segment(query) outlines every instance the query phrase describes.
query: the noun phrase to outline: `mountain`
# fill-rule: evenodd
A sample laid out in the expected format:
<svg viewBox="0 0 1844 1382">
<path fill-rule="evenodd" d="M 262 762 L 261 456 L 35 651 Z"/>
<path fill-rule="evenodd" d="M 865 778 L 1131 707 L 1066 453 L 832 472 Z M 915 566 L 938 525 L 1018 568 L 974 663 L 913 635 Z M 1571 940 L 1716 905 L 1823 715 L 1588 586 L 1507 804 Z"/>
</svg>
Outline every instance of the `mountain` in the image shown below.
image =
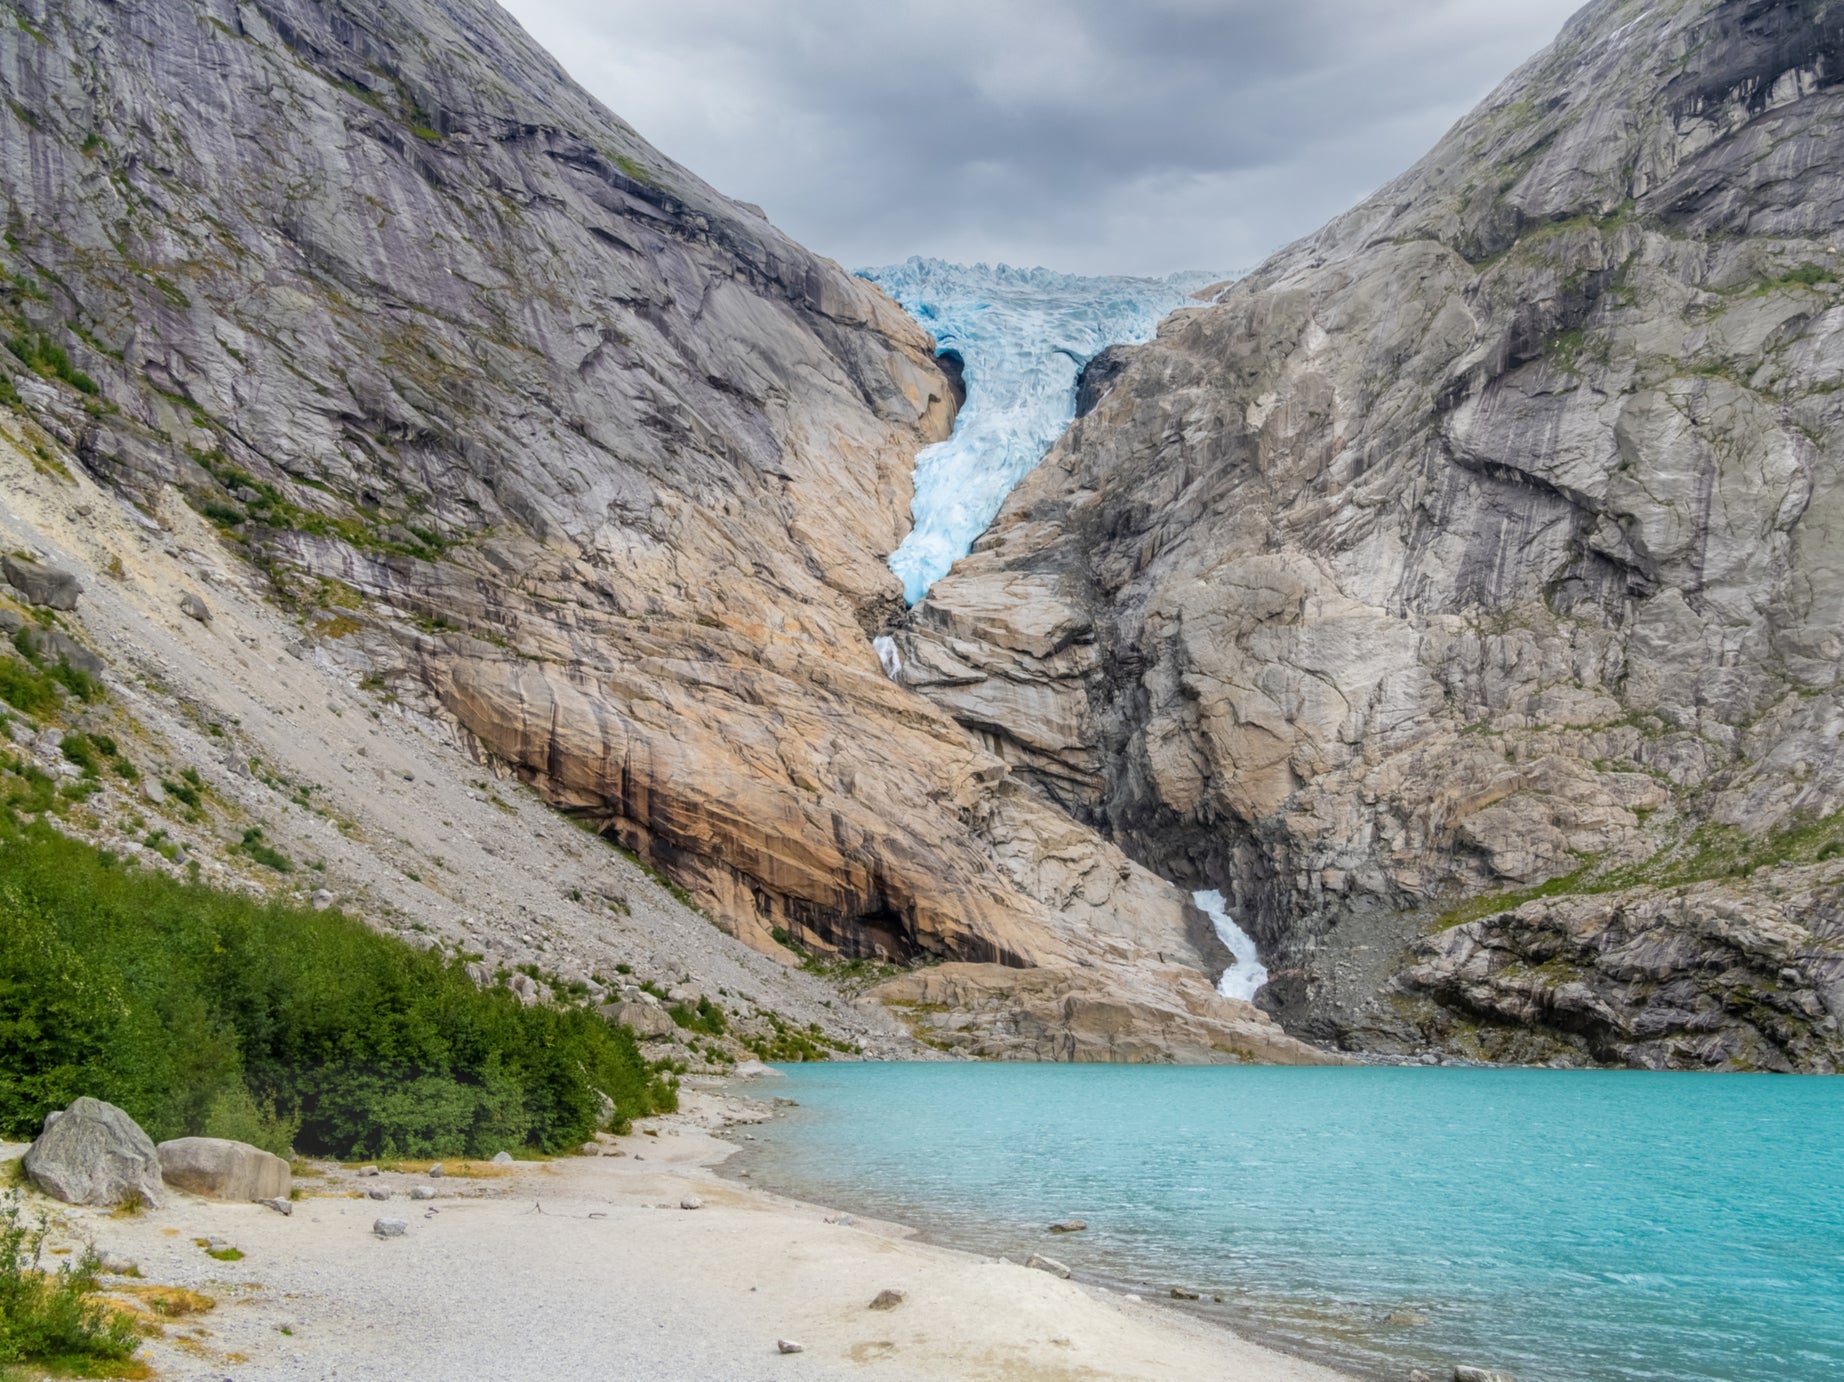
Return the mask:
<svg viewBox="0 0 1844 1382">
<path fill-rule="evenodd" d="M 76 569 L 94 593 L 64 624 L 107 663 L 134 731 L 178 754 L 193 730 L 164 699 L 129 708 L 128 683 L 216 696 L 228 676 L 273 718 L 214 699 L 194 715 L 239 740 L 240 761 L 291 753 L 311 780 L 336 784 L 367 741 L 344 712 L 352 693 L 437 753 L 455 800 L 512 777 L 659 872 L 731 935 L 792 967 L 804 950 L 905 965 L 951 961 L 933 980 L 978 989 L 980 1017 L 931 1040 L 999 1053 L 1232 1059 L 1253 1051 L 1313 1058 L 1264 1014 L 1213 991 L 1228 955 L 1190 899 L 1033 793 L 951 717 L 886 679 L 870 642 L 904 607 L 885 560 L 908 532 L 914 453 L 949 434 L 958 397 L 929 340 L 882 292 L 804 249 L 643 142 L 486 0 L 0 0 L 0 200 L 6 472 L 21 501 L 7 520 L 11 544 Z M 210 579 L 235 605 L 242 649 L 170 618 L 184 583 Z M 503 875 L 489 935 L 511 970 L 543 959 Z M 495 845 L 548 896 L 559 858 L 509 827 Z M 392 910 L 466 950 L 452 910 L 411 894 Z M 280 616 L 301 667 L 251 666 L 246 652 L 275 638 Z M 681 964 L 687 942 L 661 942 L 660 970 Z M 295 829 L 285 793 L 271 830 Z"/>
<path fill-rule="evenodd" d="M 1082 416 L 897 636 L 906 681 L 987 736 L 1018 777 L 1180 884 L 1224 891 L 1276 974 L 1261 1000 L 1294 1034 L 1355 1049 L 1667 1067 L 1835 1070 L 1844 1059 L 1844 709 L 1838 671 L 1844 640 L 1844 7 L 1826 0 L 1595 0 L 1406 175 L 1199 308 L 1174 315 L 1151 345 L 1110 351 L 1091 367 Z"/>
</svg>

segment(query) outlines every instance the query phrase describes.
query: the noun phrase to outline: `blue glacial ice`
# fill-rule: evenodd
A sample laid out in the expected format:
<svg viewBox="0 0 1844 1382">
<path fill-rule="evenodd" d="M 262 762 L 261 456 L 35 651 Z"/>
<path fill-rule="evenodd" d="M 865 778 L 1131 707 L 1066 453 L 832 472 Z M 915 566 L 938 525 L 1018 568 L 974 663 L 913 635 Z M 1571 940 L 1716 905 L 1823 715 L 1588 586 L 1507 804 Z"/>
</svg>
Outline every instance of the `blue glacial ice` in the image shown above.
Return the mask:
<svg viewBox="0 0 1844 1382">
<path fill-rule="evenodd" d="M 881 287 L 935 336 L 938 349 L 961 357 L 968 397 L 951 438 L 918 453 L 912 531 L 888 562 L 915 604 L 992 522 L 1008 494 L 1040 460 L 1073 419 L 1079 370 L 1108 344 L 1149 341 L 1162 317 L 1190 301 L 1190 294 L 1225 275 L 1193 272 L 1160 278 L 1082 277 L 1041 269 L 958 265 L 914 256 L 903 264 L 858 272 Z"/>
<path fill-rule="evenodd" d="M 1226 909 L 1226 902 L 1220 891 L 1210 890 L 1193 892 L 1193 902 L 1210 918 L 1219 937 L 1232 954 L 1235 962 L 1222 974 L 1217 990 L 1226 997 L 1250 1000 L 1269 978 L 1268 970 L 1260 962 L 1255 941 L 1240 928 Z"/>
</svg>

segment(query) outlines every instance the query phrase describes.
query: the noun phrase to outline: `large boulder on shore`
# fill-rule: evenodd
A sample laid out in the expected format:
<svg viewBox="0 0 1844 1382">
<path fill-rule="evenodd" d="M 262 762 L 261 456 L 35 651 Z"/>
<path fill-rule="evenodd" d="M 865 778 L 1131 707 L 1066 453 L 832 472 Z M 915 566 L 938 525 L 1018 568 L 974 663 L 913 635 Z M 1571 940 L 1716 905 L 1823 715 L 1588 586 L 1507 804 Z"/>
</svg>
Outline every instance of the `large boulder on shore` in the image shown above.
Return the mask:
<svg viewBox="0 0 1844 1382">
<path fill-rule="evenodd" d="M 278 1156 L 245 1143 L 227 1139 L 204 1137 L 187 1137 L 161 1143 L 157 1150 L 161 1172 L 167 1184 L 186 1192 L 214 1199 L 241 1202 L 255 1202 L 288 1197 L 292 1179 L 289 1163 Z"/>
<path fill-rule="evenodd" d="M 10 555 L 0 557 L 0 570 L 7 582 L 31 605 L 65 611 L 75 611 L 83 588 L 77 577 L 70 573 L 29 559 Z"/>
<path fill-rule="evenodd" d="M 151 1207 L 163 1205 L 164 1197 L 159 1157 L 150 1138 L 126 1112 L 104 1101 L 82 1096 L 61 1113 L 48 1119 L 43 1131 L 24 1156 L 24 1169 L 33 1186 L 66 1203 L 113 1207 L 137 1197 Z"/>
<path fill-rule="evenodd" d="M 668 1038 L 675 1035 L 677 1028 L 669 1014 L 662 1008 L 646 1003 L 628 1001 L 602 1005 L 598 1010 L 608 1021 L 629 1027 L 637 1037 L 643 1040 L 653 1038 Z"/>
</svg>

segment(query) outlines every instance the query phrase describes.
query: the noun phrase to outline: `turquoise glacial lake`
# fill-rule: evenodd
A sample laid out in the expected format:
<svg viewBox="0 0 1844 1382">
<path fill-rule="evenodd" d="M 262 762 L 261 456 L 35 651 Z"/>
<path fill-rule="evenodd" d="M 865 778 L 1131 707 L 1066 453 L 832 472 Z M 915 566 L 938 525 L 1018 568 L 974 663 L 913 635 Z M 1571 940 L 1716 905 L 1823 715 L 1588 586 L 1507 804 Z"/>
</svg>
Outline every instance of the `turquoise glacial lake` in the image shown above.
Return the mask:
<svg viewBox="0 0 1844 1382">
<path fill-rule="evenodd" d="M 1523 1382 L 1782 1382 L 1844 1378 L 1844 1079 L 1431 1068 L 1179 1068 L 946 1064 L 845 1064 L 790 1067 L 771 1087 L 800 1105 L 758 1132 L 747 1161 L 756 1184 L 920 1227 L 933 1240 L 1022 1260 L 1036 1250 L 1068 1262 L 1079 1278 L 1167 1298 L 1173 1284 L 1204 1292 L 1201 1309 L 1244 1333 L 1368 1377 L 1400 1379 L 1418 1365 L 1440 1378 L 1461 1362 L 1511 1371 Z M 1073 1215 L 1089 1221 L 1087 1233 L 1051 1236 L 1045 1226 Z"/>
</svg>

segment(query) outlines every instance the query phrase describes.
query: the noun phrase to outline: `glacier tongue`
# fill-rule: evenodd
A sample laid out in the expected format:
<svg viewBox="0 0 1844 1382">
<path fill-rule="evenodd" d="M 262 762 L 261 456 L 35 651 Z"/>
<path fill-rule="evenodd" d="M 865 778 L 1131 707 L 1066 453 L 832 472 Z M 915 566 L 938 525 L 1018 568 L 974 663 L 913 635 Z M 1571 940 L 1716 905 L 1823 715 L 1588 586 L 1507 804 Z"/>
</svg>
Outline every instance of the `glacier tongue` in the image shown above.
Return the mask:
<svg viewBox="0 0 1844 1382">
<path fill-rule="evenodd" d="M 1190 293 L 1225 276 L 1206 273 L 1175 274 L 1164 278 L 1082 277 L 1041 269 L 960 265 L 915 257 L 900 265 L 858 271 L 880 286 L 936 337 L 938 350 L 961 357 L 968 397 L 950 439 L 923 450 L 917 457 L 912 531 L 888 562 L 915 604 L 992 522 L 1008 494 L 1045 454 L 1074 417 L 1077 379 L 1083 365 L 1110 344 L 1149 341 L 1163 316 L 1188 302 Z"/>
<path fill-rule="evenodd" d="M 1210 917 L 1218 935 L 1234 957 L 1234 964 L 1222 975 L 1217 990 L 1226 997 L 1251 1000 L 1269 977 L 1267 969 L 1260 962 L 1255 942 L 1236 923 L 1226 909 L 1225 899 L 1218 890 L 1193 892 L 1193 902 Z"/>
</svg>

